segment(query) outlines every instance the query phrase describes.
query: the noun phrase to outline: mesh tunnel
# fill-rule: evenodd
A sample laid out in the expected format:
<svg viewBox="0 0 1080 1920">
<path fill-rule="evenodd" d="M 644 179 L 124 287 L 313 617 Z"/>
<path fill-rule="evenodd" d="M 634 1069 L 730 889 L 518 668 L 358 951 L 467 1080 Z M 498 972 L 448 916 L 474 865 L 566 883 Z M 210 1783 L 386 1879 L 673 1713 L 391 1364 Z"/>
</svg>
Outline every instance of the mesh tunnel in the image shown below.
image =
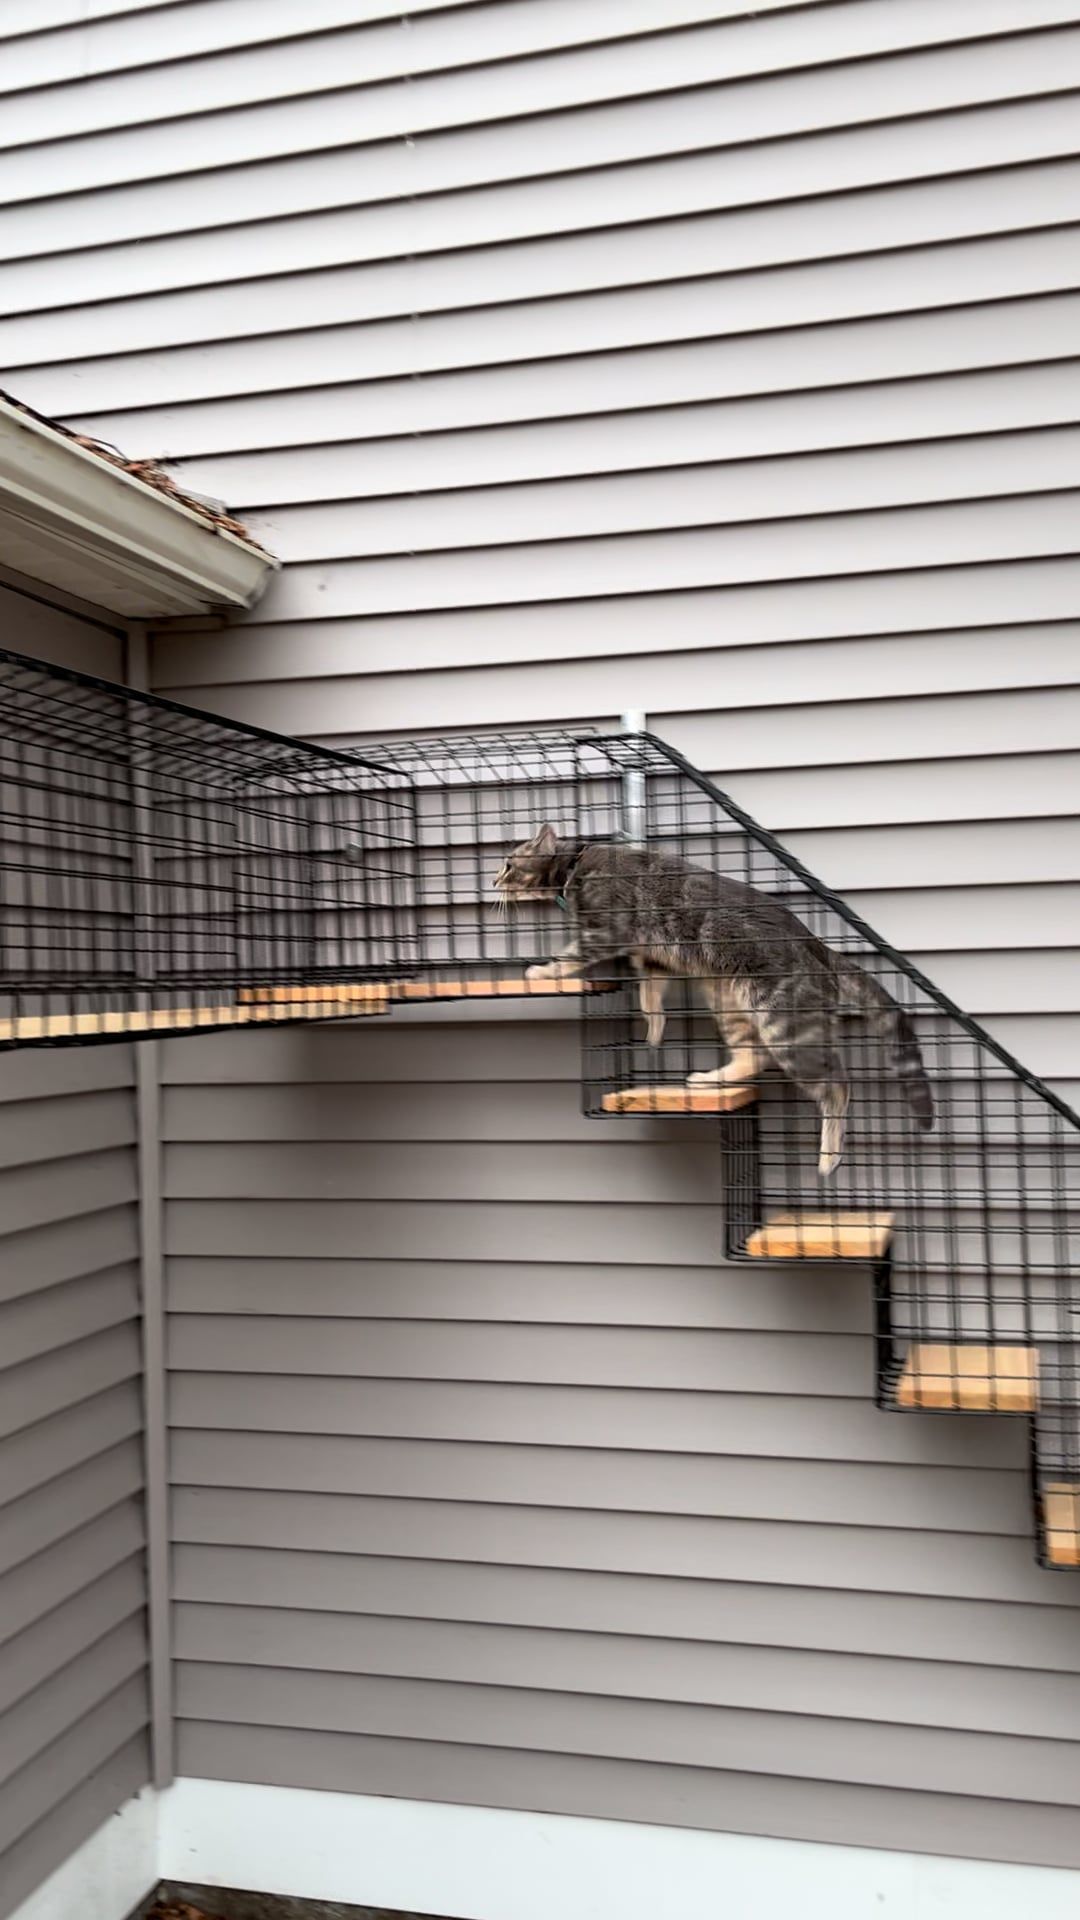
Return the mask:
<svg viewBox="0 0 1080 1920">
<path fill-rule="evenodd" d="M 150 1032 L 177 1032 L 283 1018 L 335 1011 L 321 989 L 327 983 L 355 989 L 355 1004 L 380 1005 L 379 981 L 406 973 L 414 961 L 415 820 L 409 781 L 390 769 L 234 724 L 72 672 L 0 652 L 0 695 L 5 720 L 0 748 L 0 976 L 0 1045 L 78 1042 Z"/>
</svg>

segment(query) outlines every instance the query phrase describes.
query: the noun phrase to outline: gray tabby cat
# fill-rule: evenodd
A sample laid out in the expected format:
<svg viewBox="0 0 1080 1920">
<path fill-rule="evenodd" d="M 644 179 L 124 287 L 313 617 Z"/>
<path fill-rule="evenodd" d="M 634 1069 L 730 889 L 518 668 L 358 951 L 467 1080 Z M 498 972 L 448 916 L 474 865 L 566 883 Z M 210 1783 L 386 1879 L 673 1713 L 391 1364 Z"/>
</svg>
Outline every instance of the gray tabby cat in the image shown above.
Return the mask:
<svg viewBox="0 0 1080 1920">
<path fill-rule="evenodd" d="M 829 948 L 779 902 L 738 881 L 702 869 L 673 854 L 629 845 L 562 840 L 548 824 L 510 853 L 493 884 L 506 902 L 522 903 L 558 897 L 571 917 L 572 939 L 556 959 L 527 969 L 531 977 L 601 976 L 626 963 L 640 976 L 639 993 L 650 1045 L 658 1046 L 663 1035 L 665 986 L 670 977 L 696 977 L 731 1056 L 725 1067 L 691 1075 L 691 1084 L 722 1084 L 756 1079 L 771 1060 L 818 1105 L 822 1118 L 819 1172 L 830 1174 L 840 1161 L 851 1085 L 835 1036 L 838 1015 L 859 1014 L 887 1047 L 888 1063 L 920 1128 L 932 1128 L 934 1113 L 931 1091 L 911 1021 L 880 984 L 846 955 Z"/>
</svg>

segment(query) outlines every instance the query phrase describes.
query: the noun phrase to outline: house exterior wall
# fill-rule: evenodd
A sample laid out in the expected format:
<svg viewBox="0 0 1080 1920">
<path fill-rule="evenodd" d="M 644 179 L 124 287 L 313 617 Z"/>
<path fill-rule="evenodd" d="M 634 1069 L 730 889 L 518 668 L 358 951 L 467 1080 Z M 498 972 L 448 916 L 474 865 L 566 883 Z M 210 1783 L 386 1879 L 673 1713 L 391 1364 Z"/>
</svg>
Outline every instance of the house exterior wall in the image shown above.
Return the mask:
<svg viewBox="0 0 1080 1920">
<path fill-rule="evenodd" d="M 228 500 L 289 564 L 258 610 L 227 632 L 159 639 L 155 686 L 233 716 L 338 743 L 462 727 L 611 722 L 628 706 L 725 786 L 1036 1071 L 1077 1095 L 1077 581 L 1080 10 L 1072 0 L 882 0 L 798 5 L 522 0 L 409 9 L 315 0 L 304 9 L 177 4 L 5 46 L 4 128 L 0 352 L 20 395 Z M 875 1414 L 867 1274 L 724 1269 L 710 1135 L 643 1123 L 596 1131 L 577 1116 L 576 1033 L 559 1014 L 508 1007 L 163 1046 L 179 1771 L 195 1775 L 1080 1866 L 1080 1590 L 1032 1564 L 1023 1425 Z"/>
<path fill-rule="evenodd" d="M 7 1913 L 148 1778 L 141 1367 L 133 1064 L 128 1046 L 0 1053 L 0 1913 Z M 0 588 L 5 646 L 104 675 L 121 676 L 119 639 Z"/>
</svg>

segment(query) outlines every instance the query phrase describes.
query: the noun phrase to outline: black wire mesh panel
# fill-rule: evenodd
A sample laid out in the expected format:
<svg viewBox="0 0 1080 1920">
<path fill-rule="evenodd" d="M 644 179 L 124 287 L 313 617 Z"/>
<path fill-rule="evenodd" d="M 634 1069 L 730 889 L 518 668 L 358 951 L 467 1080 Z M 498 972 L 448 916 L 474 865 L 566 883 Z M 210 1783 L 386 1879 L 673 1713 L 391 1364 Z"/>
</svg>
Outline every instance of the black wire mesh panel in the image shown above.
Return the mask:
<svg viewBox="0 0 1080 1920">
<path fill-rule="evenodd" d="M 623 777 L 602 742 L 560 734 L 526 732 L 511 735 L 463 736 L 376 747 L 374 754 L 408 779 L 416 809 L 415 930 L 416 979 L 406 987 L 402 997 L 549 997 L 556 992 L 579 996 L 582 984 L 577 977 L 555 978 L 536 973 L 567 940 L 568 916 L 556 893 L 543 889 L 513 901 L 495 885 L 507 853 L 549 821 L 559 834 L 578 841 L 612 834 L 621 816 Z"/>
<path fill-rule="evenodd" d="M 1024 1414 L 1032 1423 L 1033 1468 L 1046 1564 L 1073 1564 L 1063 1543 L 1080 1537 L 1077 1255 L 1080 1250 L 1080 1120 L 720 791 L 653 736 L 525 733 L 416 742 L 354 754 L 329 752 L 2 653 L 0 673 L 6 720 L 0 763 L 5 848 L 0 873 L 1 1043 L 9 1045 L 382 1010 L 394 1000 L 571 994 L 580 1005 L 584 1111 L 611 1119 L 623 1112 L 714 1116 L 727 1198 L 724 1252 L 736 1260 L 863 1261 L 873 1279 L 879 1403 L 885 1407 Z"/>
<path fill-rule="evenodd" d="M 1039 1532 L 1039 1557 L 1043 1565 L 1053 1568 L 1080 1568 L 1080 1347 L 1073 1342 L 1041 1350 L 1040 1411 L 1032 1423 L 1032 1471 L 1034 1502 Z"/>
<path fill-rule="evenodd" d="M 583 1104 L 587 1114 L 714 1115 L 727 1200 L 724 1253 L 739 1260 L 865 1261 L 875 1290 L 879 1403 L 892 1408 L 1033 1414 L 1044 1378 L 1067 1364 L 1078 1332 L 1073 1295 L 1080 1220 L 1080 1134 L 1075 1116 L 733 803 L 662 743 L 643 735 L 580 738 L 536 733 L 433 741 L 377 751 L 409 774 L 417 806 L 417 979 L 410 991 L 426 995 L 573 993 L 581 1003 Z M 576 933 L 585 951 L 558 960 Z"/>
<path fill-rule="evenodd" d="M 379 1007 L 376 982 L 406 974 L 416 958 L 413 902 L 415 819 L 409 780 L 400 772 L 221 720 L 6 652 L 0 654 L 2 860 L 0 864 L 0 1045 L 62 1043 Z M 321 989 L 331 981 L 338 990 L 333 1005 Z"/>
<path fill-rule="evenodd" d="M 874 1274 L 879 1404 L 892 1408 L 1024 1414 L 1050 1405 L 1061 1429 L 1072 1402 L 1080 1294 L 1075 1278 L 1080 1252 L 1080 1120 L 726 797 L 660 743 L 642 738 L 607 742 L 613 771 L 645 789 L 634 836 L 598 851 L 601 893 L 604 868 L 637 972 L 606 999 L 583 998 L 583 1094 L 587 1112 L 718 1113 L 728 1191 L 726 1253 L 737 1259 L 863 1260 Z M 1063 1485 L 1075 1465 L 1074 1450 L 1056 1464 Z"/>
</svg>

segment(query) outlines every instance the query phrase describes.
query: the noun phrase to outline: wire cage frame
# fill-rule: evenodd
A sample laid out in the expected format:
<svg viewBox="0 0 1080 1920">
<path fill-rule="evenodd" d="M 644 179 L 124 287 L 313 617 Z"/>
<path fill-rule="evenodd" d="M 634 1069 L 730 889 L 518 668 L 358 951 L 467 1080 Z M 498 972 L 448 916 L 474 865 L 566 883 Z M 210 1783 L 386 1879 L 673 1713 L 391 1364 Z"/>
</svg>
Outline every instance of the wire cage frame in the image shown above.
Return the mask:
<svg viewBox="0 0 1080 1920">
<path fill-rule="evenodd" d="M 705 1120 L 715 1130 L 725 1218 L 718 1259 L 865 1263 L 873 1291 L 877 1403 L 886 1410 L 1013 1414 L 1028 1419 L 1041 1559 L 1049 1566 L 1080 1565 L 1080 1118 L 724 793 L 655 735 L 527 731 L 402 742 L 350 752 L 289 739 L 3 651 L 0 676 L 5 722 L 0 750 L 0 1045 L 53 1044 L 386 1012 L 397 1002 L 569 996 L 579 1015 L 582 1110 L 607 1125 L 625 1113 Z"/>
<path fill-rule="evenodd" d="M 225 720 L 4 650 L 0 655 L 0 820 L 0 1046 L 83 1042 L 145 1032 L 187 1032 L 274 1018 L 323 1016 L 363 1004 L 318 997 L 324 982 L 353 986 L 379 1004 L 375 983 L 407 973 L 413 959 L 411 867 L 416 843 L 408 779 L 360 759 Z"/>
<path fill-rule="evenodd" d="M 1073 1280 L 1080 1252 L 1080 1121 L 1069 1108 L 722 791 L 655 736 L 528 734 L 428 741 L 375 752 L 407 770 L 416 787 L 418 969 L 449 996 L 572 992 L 580 1005 L 582 1110 L 609 1123 L 628 1113 L 713 1121 L 725 1202 L 723 1256 L 730 1260 L 794 1259 L 822 1266 L 853 1258 L 868 1264 L 873 1294 L 876 1403 L 885 1410 L 1022 1416 L 1029 1421 L 1044 1564 L 1080 1564 L 1080 1291 Z M 803 987 L 786 1019 L 763 1024 L 715 993 L 720 963 L 706 929 L 745 909 L 743 890 L 782 914 L 757 965 L 758 1000 L 775 1009 L 789 983 Z M 836 1165 L 822 1172 L 823 1119 L 806 1042 L 829 1047 L 846 1108 Z M 542 884 L 515 888 L 506 915 L 491 915 L 489 890 L 514 848 L 528 880 L 530 861 Z M 582 850 L 608 910 L 590 910 L 579 886 Z M 555 830 L 555 867 L 527 848 L 545 823 Z M 672 876 L 690 876 L 693 907 L 667 892 Z M 927 1090 L 921 1112 L 905 1081 L 915 1067 Z M 626 871 L 657 874 L 625 896 Z M 580 963 L 556 958 L 575 940 L 587 950 Z M 829 968 L 802 978 L 823 948 Z"/>
</svg>

